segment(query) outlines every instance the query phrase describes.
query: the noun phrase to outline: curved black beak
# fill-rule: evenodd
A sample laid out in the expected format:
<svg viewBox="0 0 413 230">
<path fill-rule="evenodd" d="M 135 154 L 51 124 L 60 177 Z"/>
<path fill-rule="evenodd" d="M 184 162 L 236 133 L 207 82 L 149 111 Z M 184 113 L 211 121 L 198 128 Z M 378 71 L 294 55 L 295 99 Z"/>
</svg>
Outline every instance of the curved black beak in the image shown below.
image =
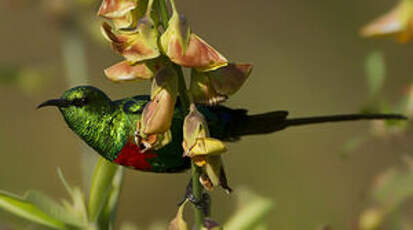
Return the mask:
<svg viewBox="0 0 413 230">
<path fill-rule="evenodd" d="M 52 100 L 48 100 L 44 102 L 37 106 L 37 109 L 39 109 L 43 107 L 50 106 L 55 106 L 60 108 L 61 107 L 66 107 L 70 104 L 65 100 L 61 99 L 50 99 Z"/>
</svg>

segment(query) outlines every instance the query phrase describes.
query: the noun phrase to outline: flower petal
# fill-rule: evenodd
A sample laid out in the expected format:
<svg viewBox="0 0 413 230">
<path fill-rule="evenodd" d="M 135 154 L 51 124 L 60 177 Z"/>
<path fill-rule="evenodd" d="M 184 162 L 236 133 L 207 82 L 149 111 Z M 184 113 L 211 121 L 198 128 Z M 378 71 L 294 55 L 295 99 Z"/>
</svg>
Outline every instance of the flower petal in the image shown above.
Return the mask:
<svg viewBox="0 0 413 230">
<path fill-rule="evenodd" d="M 190 107 L 190 111 L 186 117 L 185 116 L 183 127 L 183 137 L 184 135 L 183 147 L 185 151 L 184 155 L 189 155 L 190 152 L 193 147 L 196 143 L 197 139 L 209 136 L 209 133 L 207 124 L 204 117 L 197 109 L 195 105 L 196 104 L 191 104 Z"/>
<path fill-rule="evenodd" d="M 207 160 L 207 163 L 205 167 L 205 171 L 209 178 L 213 186 L 218 186 L 220 183 L 221 174 L 222 162 L 221 156 L 209 156 Z"/>
<path fill-rule="evenodd" d="M 207 72 L 200 72 L 193 69 L 191 75 L 190 92 L 192 93 L 194 100 L 198 103 L 213 105 L 220 103 L 226 100 L 228 96 L 232 95 L 238 91 L 249 76 L 252 70 L 253 65 L 249 64 L 229 64 L 226 66 L 213 71 Z"/>
<path fill-rule="evenodd" d="M 129 62 L 134 63 L 146 60 L 153 59 L 159 56 L 160 52 L 157 45 L 157 39 L 158 33 L 154 25 L 152 20 L 145 17 L 139 21 L 136 31 L 128 32 L 123 31 L 121 32 L 114 32 L 109 24 L 103 23 L 102 27 L 102 32 L 105 37 L 111 42 L 113 49 L 123 55 Z"/>
<path fill-rule="evenodd" d="M 167 50 L 169 45 L 169 41 L 172 39 L 177 39 L 180 44 L 183 48 L 183 52 L 185 51 L 188 45 L 191 32 L 190 33 L 190 28 L 186 18 L 182 15 L 179 14 L 176 9 L 174 1 L 173 0 L 171 1 L 172 9 L 172 15 L 168 22 L 168 27 L 161 37 L 160 42 L 161 42 L 161 46 L 164 47 L 164 50 Z"/>
<path fill-rule="evenodd" d="M 195 145 L 192 146 L 190 150 L 190 156 L 194 156 L 203 155 L 213 156 L 218 155 L 223 153 L 227 150 L 224 144 L 220 140 L 212 138 L 206 137 L 202 137 L 204 138 L 197 138 Z"/>
<path fill-rule="evenodd" d="M 176 36 L 173 37 L 169 40 L 167 49 L 165 51 L 168 57 L 175 63 L 184 67 L 190 67 L 195 68 L 201 71 L 209 71 L 214 70 L 227 65 L 228 60 L 217 51 L 203 40 L 195 34 L 191 34 L 187 49 L 185 51 L 179 40 Z"/>
<path fill-rule="evenodd" d="M 171 94 L 169 94 L 166 90 L 162 90 L 153 100 L 146 105 L 143 111 L 142 116 L 142 122 L 143 128 L 142 126 L 143 133 L 147 135 L 151 134 L 162 133 L 168 130 L 171 124 L 172 119 L 175 105 L 176 98 L 173 98 Z"/>
<path fill-rule="evenodd" d="M 406 1 L 401 1 L 398 5 L 389 12 L 382 16 L 374 20 L 370 23 L 361 29 L 360 34 L 365 37 L 390 36 L 394 35 L 401 41 L 405 40 L 410 39 L 410 33 L 405 34 L 410 30 L 413 30 L 413 28 L 409 28 L 409 20 L 412 20 L 413 14 L 413 3 Z"/>
<path fill-rule="evenodd" d="M 154 74 L 152 70 L 146 65 L 148 64 L 143 63 L 131 65 L 126 61 L 122 61 L 104 70 L 105 74 L 110 81 L 117 82 L 127 81 L 138 80 L 146 80 L 152 78 Z"/>
<path fill-rule="evenodd" d="M 149 134 L 162 133 L 167 131 L 171 125 L 172 119 L 174 112 L 175 104 L 177 96 L 177 76 L 175 71 L 170 67 L 165 67 L 159 71 L 153 81 L 152 87 L 151 100 L 145 107 L 142 114 L 142 126 L 141 128 L 144 134 L 148 135 Z"/>
<path fill-rule="evenodd" d="M 232 95 L 238 91 L 249 76 L 252 70 L 253 65 L 249 64 L 229 64 L 229 65 L 207 73 L 211 80 L 211 82 L 217 92 L 222 95 Z"/>
<path fill-rule="evenodd" d="M 124 16 L 130 11 L 136 8 L 137 6 L 137 2 L 133 0 L 103 0 L 98 12 L 98 15 L 101 16 L 112 19 L 113 18 L 119 18 Z"/>
</svg>

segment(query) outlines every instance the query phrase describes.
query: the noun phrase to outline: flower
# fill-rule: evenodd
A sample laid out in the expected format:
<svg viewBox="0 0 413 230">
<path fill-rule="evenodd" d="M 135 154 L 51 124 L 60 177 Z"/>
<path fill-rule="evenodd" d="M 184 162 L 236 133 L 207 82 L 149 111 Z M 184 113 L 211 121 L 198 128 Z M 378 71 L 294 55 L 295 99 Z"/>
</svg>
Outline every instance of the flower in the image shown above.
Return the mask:
<svg viewBox="0 0 413 230">
<path fill-rule="evenodd" d="M 111 42 L 113 49 L 125 57 L 127 61 L 131 64 L 147 60 L 153 59 L 161 55 L 158 46 L 158 31 L 154 22 L 151 17 L 151 12 L 152 8 L 153 0 L 150 0 L 148 4 L 147 10 L 144 17 L 140 18 L 138 22 L 136 28 L 132 29 L 122 30 L 113 30 L 111 26 L 107 22 L 103 23 L 101 29 L 104 36 L 107 40 Z"/>
<path fill-rule="evenodd" d="M 190 28 L 184 16 L 179 14 L 177 11 L 173 0 L 171 0 L 173 14 L 168 23 L 168 27 L 161 37 L 160 42 L 162 50 L 171 60 L 173 62 L 181 66 L 195 68 L 201 71 L 207 71 L 214 70 L 223 66 L 227 65 L 228 62 L 226 58 L 195 34 L 191 33 Z"/>
<path fill-rule="evenodd" d="M 219 140 L 210 137 L 208 127 L 204 117 L 196 108 L 195 104 L 191 104 L 189 113 L 185 118 L 183 127 L 184 139 L 183 144 L 184 156 L 190 156 L 196 165 L 203 168 L 203 173 L 199 179 L 207 190 L 212 190 L 215 186 L 222 185 L 227 189 L 225 174 L 223 171 L 222 160 L 220 155 L 226 151 L 225 145 Z"/>
<path fill-rule="evenodd" d="M 172 138 L 169 130 L 171 125 L 178 91 L 177 73 L 175 71 L 171 66 L 167 66 L 158 71 L 152 82 L 151 100 L 144 108 L 141 119 L 137 124 L 137 142 L 143 144 L 148 148 L 156 148 L 164 146 L 170 142 Z"/>
<path fill-rule="evenodd" d="M 137 0 L 104 0 L 101 5 L 98 12 L 98 16 L 101 16 L 108 19 L 112 20 L 113 23 L 116 29 L 120 29 L 131 28 L 136 26 L 137 20 L 144 15 L 145 11 L 147 7 L 147 1 Z"/>
<path fill-rule="evenodd" d="M 390 36 L 396 37 L 398 41 L 402 42 L 406 42 L 413 38 L 413 1 L 409 0 L 401 0 L 399 4 L 386 14 L 378 18 L 362 28 L 360 32 L 362 36 L 367 37 Z"/>
<path fill-rule="evenodd" d="M 192 70 L 191 75 L 190 91 L 193 95 L 193 99 L 198 103 L 206 104 L 210 105 L 214 105 L 224 101 L 231 95 L 238 91 L 249 76 L 252 70 L 253 65 L 249 64 L 231 64 L 233 63 L 213 71 L 207 72 L 200 72 L 194 69 Z"/>
</svg>

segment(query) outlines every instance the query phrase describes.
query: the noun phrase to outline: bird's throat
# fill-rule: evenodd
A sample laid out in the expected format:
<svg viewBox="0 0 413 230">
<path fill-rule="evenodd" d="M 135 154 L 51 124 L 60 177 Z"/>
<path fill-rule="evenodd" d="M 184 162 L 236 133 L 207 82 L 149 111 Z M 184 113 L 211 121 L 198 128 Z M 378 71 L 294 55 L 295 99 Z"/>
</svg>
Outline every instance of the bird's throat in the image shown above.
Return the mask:
<svg viewBox="0 0 413 230">
<path fill-rule="evenodd" d="M 65 119 L 69 126 L 77 135 L 102 156 L 109 160 L 113 161 L 117 156 L 120 151 L 127 140 L 127 133 L 129 133 L 130 126 L 125 122 L 123 114 L 115 111 L 110 113 L 96 114 L 72 115 L 69 113 L 64 114 Z"/>
</svg>

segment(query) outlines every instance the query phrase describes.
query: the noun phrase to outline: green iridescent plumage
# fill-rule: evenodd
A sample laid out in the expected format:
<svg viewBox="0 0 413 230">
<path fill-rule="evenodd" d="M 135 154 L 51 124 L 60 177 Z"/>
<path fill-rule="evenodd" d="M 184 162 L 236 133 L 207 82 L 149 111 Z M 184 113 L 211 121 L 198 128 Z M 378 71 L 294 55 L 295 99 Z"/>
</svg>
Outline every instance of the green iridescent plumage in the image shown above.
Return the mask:
<svg viewBox="0 0 413 230">
<path fill-rule="evenodd" d="M 178 100 L 171 127 L 172 141 L 162 148 L 145 152 L 141 152 L 142 147 L 135 144 L 136 123 L 141 119 L 141 114 L 144 107 L 150 100 L 149 96 L 137 96 L 113 101 L 104 93 L 98 89 L 90 86 L 79 86 L 66 91 L 60 99 L 54 99 L 45 102 L 38 107 L 51 106 L 57 106 L 61 112 L 68 126 L 83 140 L 103 157 L 113 162 L 126 166 L 145 171 L 166 173 L 183 171 L 191 166 L 188 157 L 182 157 L 182 142 L 183 138 L 182 127 L 185 115 Z M 291 119 L 287 119 L 288 112 L 279 111 L 255 115 L 248 115 L 245 109 L 236 110 L 221 106 L 210 107 L 198 106 L 198 110 L 205 116 L 212 137 L 227 141 L 236 140 L 245 135 L 261 134 L 273 132 L 293 126 L 327 122 L 346 121 L 368 119 L 405 119 L 405 117 L 395 114 L 355 114 Z"/>
</svg>

